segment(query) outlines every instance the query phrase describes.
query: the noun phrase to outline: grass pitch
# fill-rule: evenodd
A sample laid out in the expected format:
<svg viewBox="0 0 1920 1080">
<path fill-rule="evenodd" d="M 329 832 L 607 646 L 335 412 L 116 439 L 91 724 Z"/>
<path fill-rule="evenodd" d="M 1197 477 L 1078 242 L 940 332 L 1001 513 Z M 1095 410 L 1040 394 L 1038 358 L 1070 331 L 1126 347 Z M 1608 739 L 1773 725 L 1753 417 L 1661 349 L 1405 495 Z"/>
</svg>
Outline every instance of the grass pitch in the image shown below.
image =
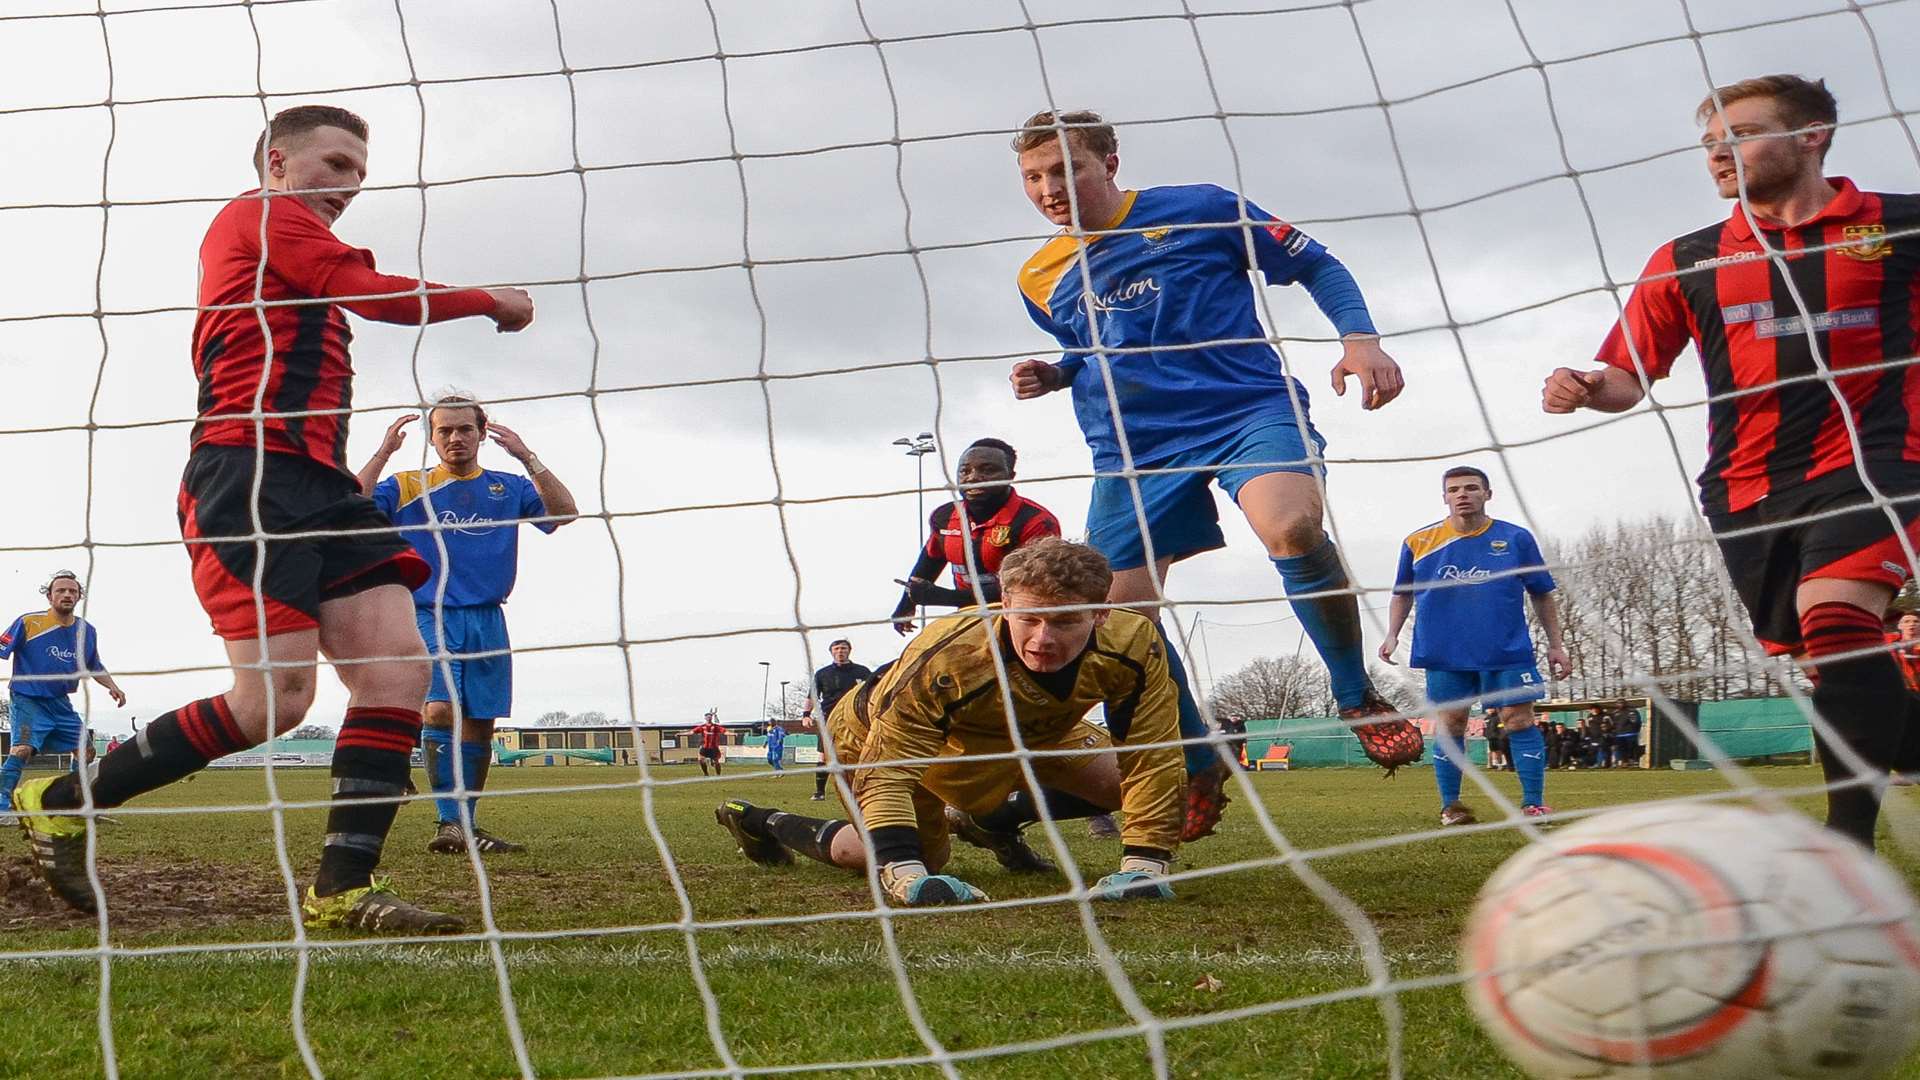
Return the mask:
<svg viewBox="0 0 1920 1080">
<path fill-rule="evenodd" d="M 814 814 L 809 774 L 742 770 L 705 782 L 681 768 L 657 771 L 651 812 L 685 892 L 685 905 L 651 832 L 641 789 L 523 791 L 632 777 L 612 769 L 496 769 L 481 821 L 532 850 L 487 861 L 493 923 L 532 1068 L 540 1077 L 727 1073 L 719 1046 L 743 1069 L 902 1059 L 908 1064 L 817 1069 L 818 1076 L 936 1077 L 898 988 L 864 879 L 815 864 L 768 872 L 739 858 L 711 811 L 725 795 Z M 183 815 L 123 812 L 97 832 L 113 953 L 103 966 L 98 924 L 55 907 L 26 872 L 23 840 L 0 838 L 0 1076 L 87 1077 L 105 1072 L 99 992 L 107 979 L 114 1060 L 125 1077 L 306 1076 L 293 1030 L 296 966 L 286 892 L 265 810 Z M 1221 871 L 1178 883 L 1176 902 L 1095 906 L 1093 918 L 1145 1008 L 1166 1022 L 1162 1049 L 1176 1077 L 1383 1077 L 1390 1032 L 1354 935 L 1338 914 L 1284 865 L 1238 793 L 1220 834 L 1185 849 L 1179 870 Z M 1278 827 L 1298 849 L 1333 850 L 1310 866 L 1358 905 L 1376 930 L 1392 979 L 1417 985 L 1397 994 L 1408 1077 L 1517 1077 L 1471 1019 L 1452 976 L 1455 940 L 1477 887 L 1522 840 L 1509 828 L 1366 846 L 1432 827 L 1436 809 L 1430 774 L 1416 768 L 1391 783 L 1358 769 L 1265 773 L 1251 778 Z M 1093 955 L 1077 904 L 1046 902 L 904 915 L 891 928 L 925 1024 L 967 1077 L 1150 1076 L 1152 1052 Z M 330 1077 L 463 1078 L 519 1075 L 491 949 L 485 941 L 374 942 L 324 933 L 313 938 L 302 1015 L 317 1065 Z M 385 863 L 402 895 L 481 919 L 480 888 L 466 860 L 426 854 L 432 807 L 403 808 Z M 1548 797 L 1562 811 L 1725 790 L 1718 773 L 1554 773 Z M 264 803 L 260 773 L 214 771 L 138 802 L 139 808 Z M 1008 876 L 984 853 L 960 846 L 951 869 L 1003 902 L 1057 895 L 1061 880 Z M 314 868 L 324 812 L 286 811 L 287 851 L 302 889 Z M 1120 847 L 1068 822 L 1062 829 L 1089 880 L 1115 868 Z M 324 800 L 326 776 L 311 769 L 277 774 L 283 800 Z M 1794 788 L 1819 782 L 1811 767 L 1757 770 L 1765 784 Z M 695 953 L 720 1010 L 706 1015 L 690 957 Z M 1910 880 L 1920 880 L 1920 863 L 1894 853 Z M 838 912 L 854 917 L 750 924 Z M 66 949 L 78 956 L 22 958 Z"/>
</svg>

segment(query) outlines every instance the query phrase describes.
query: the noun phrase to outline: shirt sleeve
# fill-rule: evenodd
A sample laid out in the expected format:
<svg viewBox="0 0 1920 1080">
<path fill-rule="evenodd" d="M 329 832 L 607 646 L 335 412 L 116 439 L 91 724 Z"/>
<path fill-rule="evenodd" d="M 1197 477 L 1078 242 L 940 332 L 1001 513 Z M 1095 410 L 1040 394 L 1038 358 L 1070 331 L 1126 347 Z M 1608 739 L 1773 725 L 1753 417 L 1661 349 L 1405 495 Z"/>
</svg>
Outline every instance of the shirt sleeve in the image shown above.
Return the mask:
<svg viewBox="0 0 1920 1080">
<path fill-rule="evenodd" d="M 1022 298 L 1030 317 L 1035 324 L 1052 335 L 1061 347 L 1068 350 L 1079 348 L 1081 344 L 1048 314 L 1023 293 Z M 1087 357 L 1085 353 L 1065 352 L 1055 365 L 1061 375 L 1063 385 L 1071 384 L 1085 366 Z"/>
<path fill-rule="evenodd" d="M 544 502 L 531 478 L 519 477 L 521 492 L 519 516 L 524 519 L 543 518 L 549 513 Z M 536 521 L 533 524 L 544 533 L 552 534 L 559 526 L 559 521 Z"/>
<path fill-rule="evenodd" d="M 420 296 L 401 295 L 418 289 L 447 290 L 447 286 L 418 279 L 377 273 L 372 252 L 350 246 L 337 238 L 313 212 L 291 197 L 266 197 L 268 221 L 266 262 L 269 271 L 299 292 L 319 299 L 355 296 L 380 298 L 340 301 L 341 305 L 367 319 L 404 324 L 418 324 L 493 312 L 496 303 L 486 291 L 477 289 L 438 291 L 426 296 L 424 320 Z"/>
<path fill-rule="evenodd" d="M 83 631 L 85 638 L 85 670 L 89 673 L 95 675 L 105 673 L 106 669 L 99 652 L 98 645 L 98 634 L 95 628 L 89 623 L 82 623 Z"/>
<path fill-rule="evenodd" d="M 1275 285 L 1289 285 L 1301 280 L 1306 271 L 1326 255 L 1326 248 L 1300 230 L 1248 200 L 1244 201 L 1233 192 L 1212 187 L 1206 209 L 1207 220 L 1219 222 L 1243 222 L 1243 228 L 1216 230 L 1224 241 L 1234 246 L 1244 267 L 1261 272 L 1268 282 Z"/>
<path fill-rule="evenodd" d="M 1551 574 L 1545 567 L 1545 561 L 1535 539 L 1529 531 L 1520 530 L 1516 537 L 1516 545 L 1523 562 L 1522 583 L 1528 592 L 1535 595 L 1542 595 L 1554 591 L 1556 584 Z"/>
<path fill-rule="evenodd" d="M 1621 319 L 1614 325 L 1596 355 L 1599 362 L 1633 373 L 1643 366 L 1648 379 L 1655 380 L 1668 376 L 1673 362 L 1692 337 L 1691 319 L 1675 271 L 1672 243 L 1658 249 L 1648 263 L 1627 302 Z"/>
<path fill-rule="evenodd" d="M 1155 632 L 1144 638 L 1148 642 L 1144 668 L 1144 689 L 1136 710 L 1115 741 L 1124 816 L 1122 841 L 1126 846 L 1159 849 L 1171 853 L 1178 848 L 1184 820 L 1184 790 L 1186 779 L 1183 750 L 1177 745 L 1156 746 L 1148 749 L 1130 750 L 1127 745 L 1175 743 L 1179 738 L 1177 691 L 1168 671 L 1164 643 Z"/>
<path fill-rule="evenodd" d="M 1412 587 L 1414 583 L 1414 558 L 1410 546 L 1403 542 L 1400 552 L 1395 581 L 1395 592 L 1410 592 L 1415 591 Z"/>
<path fill-rule="evenodd" d="M 399 499 L 399 489 L 397 474 L 382 479 L 376 485 L 371 498 L 379 508 L 391 518 L 397 515 Z"/>
<path fill-rule="evenodd" d="M 1017 538 L 1016 548 L 1044 537 L 1057 537 L 1062 535 L 1061 527 L 1057 518 L 1049 511 L 1043 511 L 1030 521 L 1021 536 Z"/>
<path fill-rule="evenodd" d="M 0 635 L 0 660 L 10 657 L 17 646 L 24 636 L 24 627 L 22 618 L 16 618 L 4 633 Z"/>
<path fill-rule="evenodd" d="M 905 662 L 888 673 L 869 699 L 877 704 L 870 731 L 859 756 L 860 764 L 936 758 L 945 746 L 945 737 L 937 725 L 942 717 L 936 685 L 941 674 L 953 679 L 939 660 L 914 665 L 909 657 L 902 657 Z M 924 764 L 891 764 L 860 768 L 853 773 L 853 789 L 868 829 L 917 826 L 914 794 L 928 766 Z"/>
</svg>

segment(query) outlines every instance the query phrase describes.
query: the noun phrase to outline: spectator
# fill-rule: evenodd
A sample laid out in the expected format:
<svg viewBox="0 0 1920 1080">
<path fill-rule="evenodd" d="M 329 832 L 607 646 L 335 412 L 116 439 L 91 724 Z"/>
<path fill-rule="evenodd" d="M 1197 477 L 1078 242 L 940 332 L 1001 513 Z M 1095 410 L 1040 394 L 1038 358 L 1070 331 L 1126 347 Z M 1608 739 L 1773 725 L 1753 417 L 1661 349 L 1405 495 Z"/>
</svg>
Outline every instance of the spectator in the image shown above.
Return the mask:
<svg viewBox="0 0 1920 1080">
<path fill-rule="evenodd" d="M 1222 716 L 1219 720 L 1220 731 L 1226 736 L 1225 741 L 1229 760 L 1238 761 L 1244 757 L 1247 740 L 1247 726 L 1245 720 L 1237 716 Z"/>
<path fill-rule="evenodd" d="M 1623 705 L 1616 715 L 1614 735 L 1615 751 L 1615 767 L 1639 767 L 1641 756 L 1640 738 L 1643 722 L 1639 710 L 1629 705 Z"/>
<path fill-rule="evenodd" d="M 1564 760 L 1563 752 L 1564 746 L 1564 725 L 1557 721 L 1548 721 L 1545 728 L 1547 760 L 1549 769 L 1561 768 Z"/>
<path fill-rule="evenodd" d="M 1501 725 L 1497 711 L 1489 710 L 1485 715 L 1483 726 L 1487 742 L 1487 768 L 1494 771 L 1508 767 L 1507 748 L 1507 737 Z"/>
</svg>

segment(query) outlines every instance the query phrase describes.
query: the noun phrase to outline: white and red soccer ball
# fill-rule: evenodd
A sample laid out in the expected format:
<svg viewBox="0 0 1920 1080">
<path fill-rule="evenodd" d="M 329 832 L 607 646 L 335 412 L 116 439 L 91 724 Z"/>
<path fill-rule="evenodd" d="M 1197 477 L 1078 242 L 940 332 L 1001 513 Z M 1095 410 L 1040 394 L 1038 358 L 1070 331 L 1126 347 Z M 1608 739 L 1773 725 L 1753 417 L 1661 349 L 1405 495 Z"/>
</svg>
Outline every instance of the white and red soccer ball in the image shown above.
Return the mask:
<svg viewBox="0 0 1920 1080">
<path fill-rule="evenodd" d="M 1460 946 L 1468 999 L 1481 1023 L 1523 1069 L 1536 1078 L 1647 1077 L 1669 1080 L 1873 1077 L 1892 1071 L 1920 1036 L 1920 925 L 1912 895 L 1898 874 L 1865 849 L 1798 815 L 1722 805 L 1673 804 L 1603 814 L 1554 833 L 1511 857 L 1483 887 Z"/>
</svg>

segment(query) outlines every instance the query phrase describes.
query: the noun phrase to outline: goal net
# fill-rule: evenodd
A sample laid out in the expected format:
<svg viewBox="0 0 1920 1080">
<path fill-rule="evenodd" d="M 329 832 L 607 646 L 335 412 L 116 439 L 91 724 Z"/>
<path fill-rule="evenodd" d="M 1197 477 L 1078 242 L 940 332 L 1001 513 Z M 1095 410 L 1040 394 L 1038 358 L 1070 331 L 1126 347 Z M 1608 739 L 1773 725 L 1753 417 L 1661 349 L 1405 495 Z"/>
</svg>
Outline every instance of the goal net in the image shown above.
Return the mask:
<svg viewBox="0 0 1920 1080">
<path fill-rule="evenodd" d="M 1542 715 L 1575 725 L 1594 707 L 1636 709 L 1647 725 L 1627 769 L 1553 771 L 1546 783 L 1564 820 L 1658 799 L 1760 799 L 1820 812 L 1806 682 L 1758 649 L 1694 503 L 1714 400 L 1689 351 L 1631 412 L 1547 416 L 1539 399 L 1549 370 L 1588 366 L 1655 247 L 1728 211 L 1702 173 L 1694 105 L 1716 85 L 1774 70 L 1826 77 L 1843 108 L 1829 171 L 1890 192 L 1920 183 L 1912 66 L 1886 62 L 1920 27 L 1912 0 L 1638 3 L 1610 8 L 1484 2 L 808 4 L 352 0 L 84 4 L 31 0 L 0 13 L 0 130 L 15 166 L 0 175 L 0 217 L 13 256 L 0 271 L 0 443 L 12 491 L 0 538 L 0 592 L 22 613 L 55 567 L 73 568 L 125 707 L 87 681 L 73 700 L 100 749 L 230 678 L 182 557 L 176 500 L 197 401 L 190 356 L 195 252 L 214 212 L 257 182 L 248 156 L 268 116 L 294 104 L 338 104 L 369 120 L 370 171 L 336 232 L 391 274 L 532 292 L 538 321 L 514 335 L 476 318 L 425 327 L 353 321 L 350 469 L 373 459 L 388 424 L 464 387 L 578 499 L 579 520 L 522 538 L 510 605 L 513 713 L 498 721 L 485 793 L 459 814 L 529 847 L 524 853 L 432 856 L 433 792 L 403 803 L 381 864 L 404 895 L 467 915 L 468 932 L 430 941 L 303 930 L 297 913 L 324 831 L 328 732 L 313 731 L 114 810 L 91 833 L 88 874 L 106 903 L 98 917 L 70 915 L 35 885 L 23 844 L 4 855 L 1 1058 L 37 1075 L 187 1075 L 220 1067 L 314 1075 L 629 1076 L 1496 1075 L 1506 1067 L 1461 1002 L 1455 942 L 1476 888 L 1507 855 L 1540 836 L 1473 722 L 1467 788 L 1483 824 L 1441 836 L 1425 762 L 1382 786 L 1334 715 L 1323 666 L 1254 533 L 1217 493 L 1226 546 L 1156 575 L 1154 606 L 1209 718 L 1245 720 L 1221 831 L 1178 851 L 1170 904 L 1103 904 L 1092 893 L 1122 849 L 1050 814 L 1025 835 L 1060 873 L 1016 877 L 963 844 L 949 869 L 992 896 L 982 905 L 921 911 L 886 902 L 878 876 L 811 864 L 771 871 L 742 859 L 713 813 L 729 797 L 837 819 L 850 770 L 812 802 L 816 737 L 799 719 L 835 638 L 870 668 L 901 654 L 890 610 L 967 446 L 989 436 L 1018 448 L 1016 487 L 1081 537 L 1096 473 L 1066 393 L 1016 402 L 1012 366 L 1061 351 L 1028 317 L 1015 275 L 1056 231 L 1029 202 L 1009 139 L 1035 111 L 1095 108 L 1118 130 L 1121 188 L 1217 183 L 1323 243 L 1352 271 L 1408 389 L 1378 411 L 1329 386 L 1343 346 L 1304 288 L 1257 288 L 1259 319 L 1323 437 L 1325 523 L 1348 571 L 1377 685 L 1432 735 L 1423 683 L 1379 659 L 1402 539 L 1445 515 L 1439 475 L 1459 463 L 1490 474 L 1494 514 L 1539 536 L 1557 585 L 1574 674 L 1551 682 Z M 720 776 L 696 767 L 692 729 L 709 710 L 729 727 Z M 307 724 L 338 728 L 348 695 L 325 659 Z M 1891 797 L 1887 857 L 1912 875 L 1912 809 Z M 382 474 L 437 464 L 427 430 L 414 425 Z M 1142 351 L 1106 341 L 1088 361 L 1114 371 Z M 789 729 L 782 770 L 765 767 L 771 719 Z M 482 467 L 525 474 L 501 445 L 486 446 Z"/>
</svg>

